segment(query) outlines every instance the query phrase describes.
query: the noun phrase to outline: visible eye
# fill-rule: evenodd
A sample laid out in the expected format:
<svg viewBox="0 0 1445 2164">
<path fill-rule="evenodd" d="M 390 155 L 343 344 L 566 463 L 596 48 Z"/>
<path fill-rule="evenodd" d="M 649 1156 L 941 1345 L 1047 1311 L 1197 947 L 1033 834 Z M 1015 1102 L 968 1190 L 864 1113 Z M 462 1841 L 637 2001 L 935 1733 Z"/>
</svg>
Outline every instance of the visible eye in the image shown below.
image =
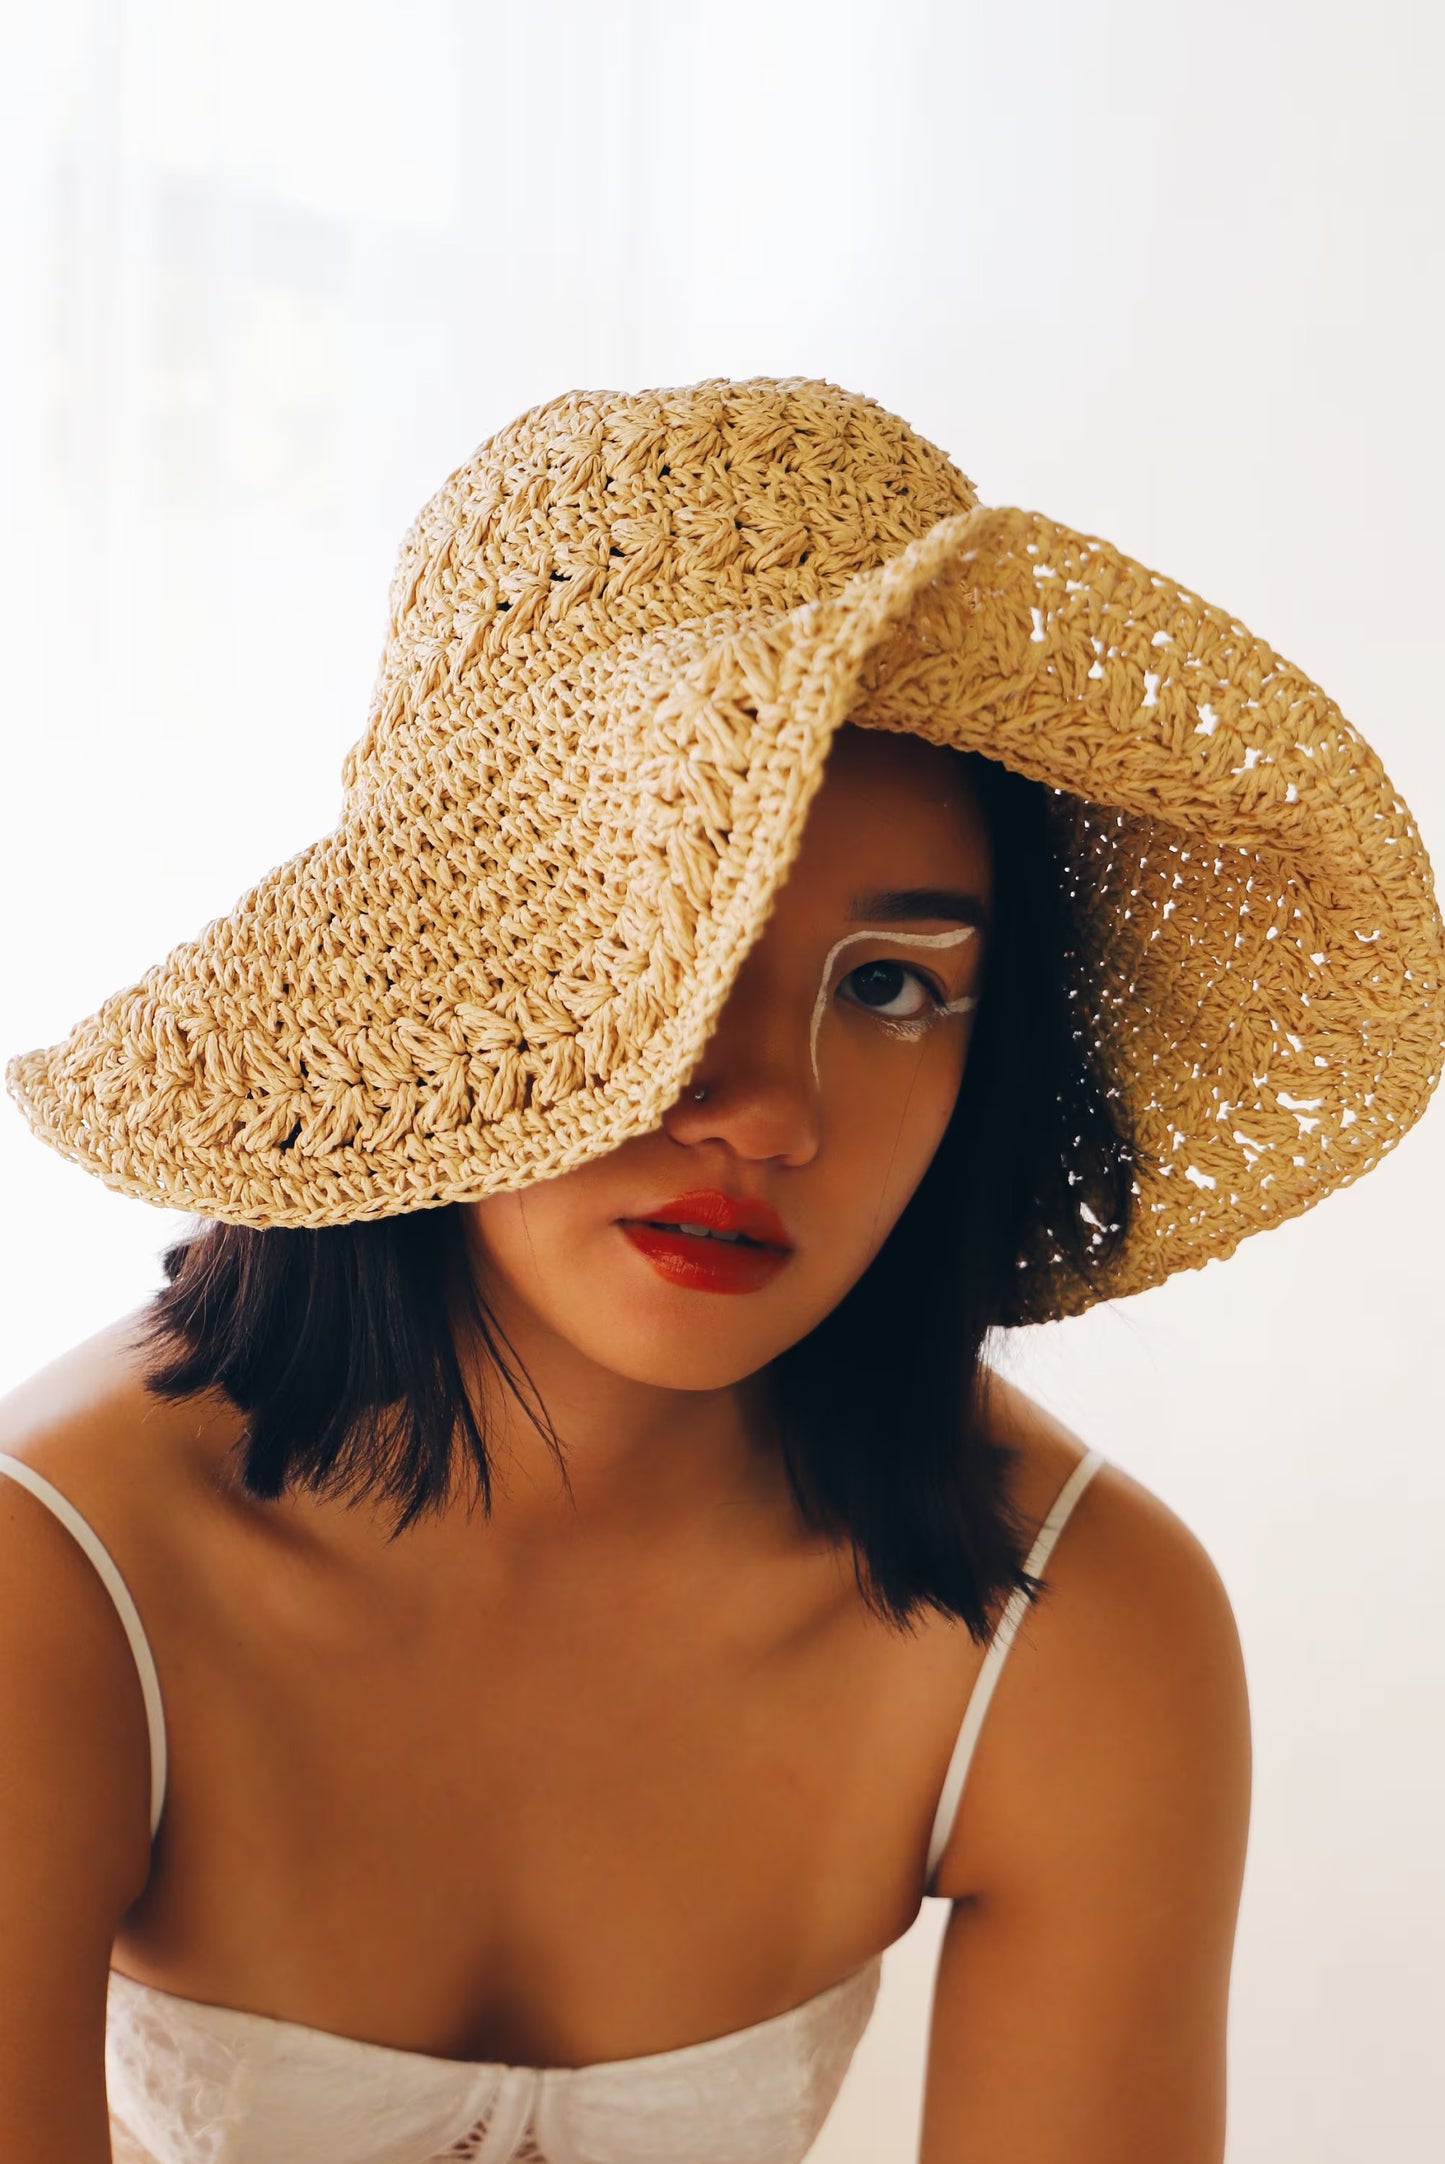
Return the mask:
<svg viewBox="0 0 1445 2164">
<path fill-rule="evenodd" d="M 933 981 L 913 966 L 892 960 L 879 960 L 862 965 L 850 972 L 841 982 L 839 990 L 859 983 L 860 992 L 849 994 L 849 1002 L 860 1005 L 883 1018 L 897 1022 L 925 1022 L 946 1003 L 946 995 Z M 908 996 L 908 987 L 900 980 L 911 980 L 918 990 L 913 994 L 914 1004 L 904 1007 L 897 1004 Z M 923 1005 L 917 1004 L 917 991 L 923 994 Z"/>
</svg>

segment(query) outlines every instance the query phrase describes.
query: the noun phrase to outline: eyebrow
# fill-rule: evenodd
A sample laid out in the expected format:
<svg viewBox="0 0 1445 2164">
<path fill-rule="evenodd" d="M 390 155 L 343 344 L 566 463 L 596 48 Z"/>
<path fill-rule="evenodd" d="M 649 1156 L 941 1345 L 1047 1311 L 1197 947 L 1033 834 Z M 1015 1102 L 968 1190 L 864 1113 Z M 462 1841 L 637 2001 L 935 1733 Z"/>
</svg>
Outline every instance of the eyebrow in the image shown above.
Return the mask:
<svg viewBox="0 0 1445 2164">
<path fill-rule="evenodd" d="M 967 891 L 950 888 L 924 886 L 900 889 L 888 889 L 854 895 L 848 903 L 848 920 L 898 923 L 922 919 L 943 919 L 987 929 L 989 921 L 988 910 L 981 897 Z"/>
</svg>

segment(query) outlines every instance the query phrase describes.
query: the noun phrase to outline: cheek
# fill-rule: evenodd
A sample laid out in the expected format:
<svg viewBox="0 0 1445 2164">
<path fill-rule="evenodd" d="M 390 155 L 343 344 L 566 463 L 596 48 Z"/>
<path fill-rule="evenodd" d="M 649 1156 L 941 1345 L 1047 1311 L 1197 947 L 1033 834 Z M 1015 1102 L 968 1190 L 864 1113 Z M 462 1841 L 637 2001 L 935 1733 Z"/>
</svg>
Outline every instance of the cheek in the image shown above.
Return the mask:
<svg viewBox="0 0 1445 2164">
<path fill-rule="evenodd" d="M 917 1146 L 930 1151 L 947 1123 L 962 1083 L 971 1031 L 971 1017 L 957 1017 L 936 1025 L 923 1037 L 891 1036 L 884 1022 L 873 1022 L 869 1036 L 857 1031 L 851 1041 L 838 1029 L 828 1046 L 829 1063 L 821 1068 L 820 1087 L 825 1126 L 849 1137 L 850 1147 L 862 1146 L 909 1155 Z"/>
<path fill-rule="evenodd" d="M 965 1046 L 957 1042 L 950 1046 L 929 1046 L 912 1059 L 900 1057 L 901 1072 L 870 1091 L 854 1097 L 844 1123 L 836 1130 L 836 1146 L 831 1148 L 838 1209 L 851 1222 L 838 1226 L 846 1246 L 869 1259 L 888 1235 L 929 1167 L 954 1110 L 965 1062 Z"/>
<path fill-rule="evenodd" d="M 607 1315 L 618 1255 L 606 1205 L 596 1194 L 562 1176 L 510 1194 L 486 1198 L 467 1206 L 471 1214 L 469 1237 L 474 1270 L 483 1297 L 505 1327 L 526 1326 L 529 1315 L 576 1341 L 595 1317 Z"/>
<path fill-rule="evenodd" d="M 544 1182 L 535 1189 L 493 1197 L 468 1205 L 470 1243 L 484 1288 L 499 1281 L 535 1304 L 538 1293 L 550 1281 L 549 1258 L 557 1241 L 557 1205 L 543 1196 Z"/>
</svg>

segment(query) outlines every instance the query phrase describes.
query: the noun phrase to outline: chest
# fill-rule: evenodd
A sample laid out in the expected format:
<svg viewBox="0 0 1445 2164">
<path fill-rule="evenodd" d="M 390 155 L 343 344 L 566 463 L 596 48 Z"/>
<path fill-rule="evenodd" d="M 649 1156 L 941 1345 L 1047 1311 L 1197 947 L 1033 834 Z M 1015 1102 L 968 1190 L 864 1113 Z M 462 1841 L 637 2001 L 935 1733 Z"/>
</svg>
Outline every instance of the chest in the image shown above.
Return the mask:
<svg viewBox="0 0 1445 2164">
<path fill-rule="evenodd" d="M 852 1971 L 904 1931 L 917 1911 L 932 1807 L 974 1652 L 955 1632 L 891 1634 L 853 1603 L 796 1577 L 776 1585 L 543 1588 L 524 1601 L 413 1601 L 255 1564 L 247 1573 L 220 1570 L 175 1609 L 157 1647 L 171 1740 L 169 1801 L 152 1881 L 116 1949 L 117 1966 L 165 1989 L 442 2056 L 532 2064 L 582 2064 L 681 2046 L 792 2006 Z"/>
</svg>

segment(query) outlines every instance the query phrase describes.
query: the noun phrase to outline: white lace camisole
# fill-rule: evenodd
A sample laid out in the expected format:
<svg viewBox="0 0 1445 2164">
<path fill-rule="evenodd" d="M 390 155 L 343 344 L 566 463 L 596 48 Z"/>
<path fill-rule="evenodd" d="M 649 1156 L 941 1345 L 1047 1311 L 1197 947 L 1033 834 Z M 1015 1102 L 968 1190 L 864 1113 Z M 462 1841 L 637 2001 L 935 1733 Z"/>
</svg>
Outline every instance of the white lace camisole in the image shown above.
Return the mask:
<svg viewBox="0 0 1445 2164">
<path fill-rule="evenodd" d="M 881 1978 L 881 1953 L 819 1995 L 760 2023 L 682 2048 L 569 2069 L 461 2062 L 386 2047 L 251 2012 L 189 2000 L 111 1971 L 107 2009 L 106 2076 L 114 2164 L 403 2164 L 696 2164 L 800 2164 L 823 2125 L 871 2015 Z M 115 1562 L 90 1525 L 54 1485 L 17 1458 L 0 1452 L 0 1473 L 23 1485 L 62 1522 L 86 1552 L 114 1601 L 139 1671 L 150 1737 L 152 1840 L 160 1821 L 166 1782 L 165 1733 L 156 1667 L 138 1612 Z M 938 1803 L 927 1857 L 926 1893 L 947 1843 L 983 1718 L 1027 1602 L 1015 1592 L 990 1642 L 965 1713 Z M 1057 1493 L 1026 1562 L 1030 1573 L 1041 1573 L 1054 1542 L 1103 1458 L 1090 1449 Z"/>
</svg>

